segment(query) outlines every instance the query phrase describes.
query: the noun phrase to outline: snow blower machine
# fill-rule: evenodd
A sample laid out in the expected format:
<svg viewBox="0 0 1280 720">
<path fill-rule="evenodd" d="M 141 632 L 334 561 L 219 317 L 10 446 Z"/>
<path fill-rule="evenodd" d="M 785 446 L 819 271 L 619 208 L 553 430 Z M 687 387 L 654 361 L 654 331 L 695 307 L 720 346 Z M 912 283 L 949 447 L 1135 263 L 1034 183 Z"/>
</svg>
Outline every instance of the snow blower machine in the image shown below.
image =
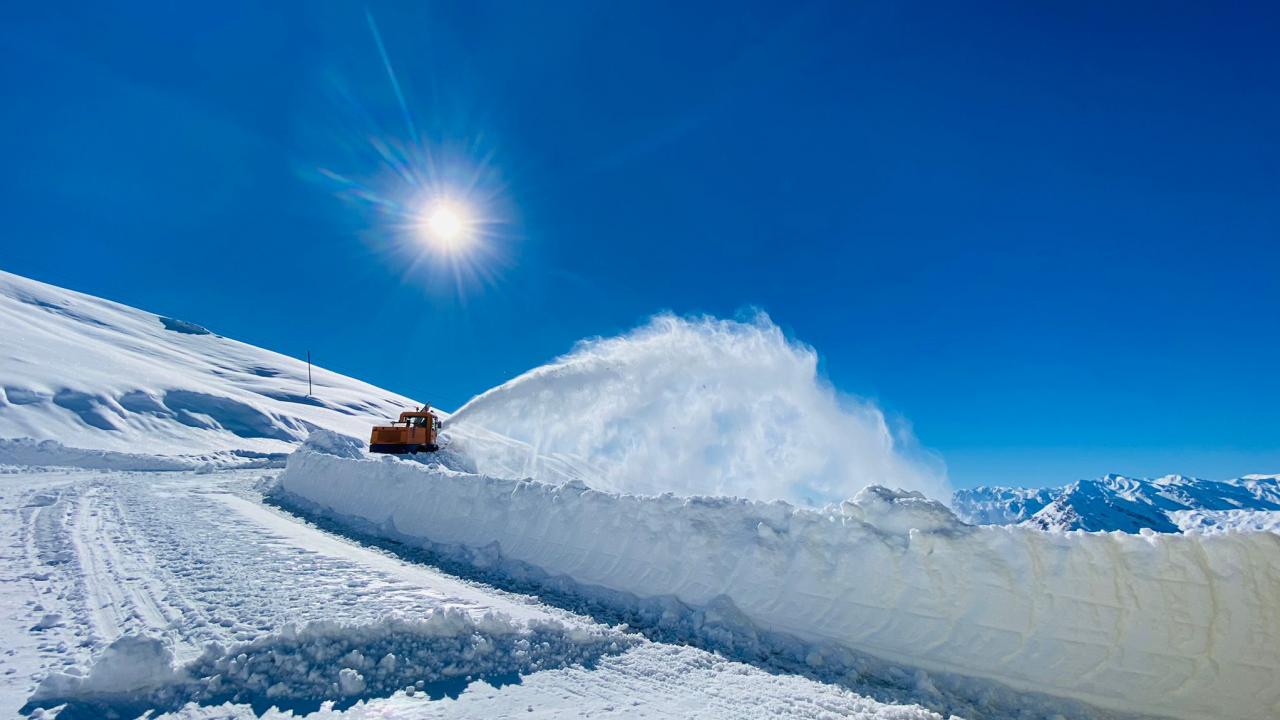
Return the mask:
<svg viewBox="0 0 1280 720">
<path fill-rule="evenodd" d="M 375 426 L 372 430 L 369 451 L 375 453 L 408 454 L 422 452 L 436 452 L 439 448 L 437 441 L 442 422 L 430 409 L 430 405 L 424 405 L 420 410 L 401 412 L 398 421 L 394 421 L 388 426 Z"/>
</svg>

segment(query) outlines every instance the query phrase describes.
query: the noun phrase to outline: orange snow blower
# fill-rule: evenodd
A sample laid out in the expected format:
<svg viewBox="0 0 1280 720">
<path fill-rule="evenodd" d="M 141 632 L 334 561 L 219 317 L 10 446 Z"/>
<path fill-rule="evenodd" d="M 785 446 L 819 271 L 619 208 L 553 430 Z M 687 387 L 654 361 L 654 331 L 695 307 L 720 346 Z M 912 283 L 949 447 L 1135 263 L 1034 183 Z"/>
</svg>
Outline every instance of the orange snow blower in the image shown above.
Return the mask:
<svg viewBox="0 0 1280 720">
<path fill-rule="evenodd" d="M 430 410 L 430 405 L 424 405 L 420 410 L 401 412 L 398 421 L 393 422 L 388 426 L 375 426 L 372 430 L 369 451 L 375 453 L 407 454 L 421 452 L 436 452 L 439 448 L 437 443 L 438 433 L 443 421 Z"/>
</svg>

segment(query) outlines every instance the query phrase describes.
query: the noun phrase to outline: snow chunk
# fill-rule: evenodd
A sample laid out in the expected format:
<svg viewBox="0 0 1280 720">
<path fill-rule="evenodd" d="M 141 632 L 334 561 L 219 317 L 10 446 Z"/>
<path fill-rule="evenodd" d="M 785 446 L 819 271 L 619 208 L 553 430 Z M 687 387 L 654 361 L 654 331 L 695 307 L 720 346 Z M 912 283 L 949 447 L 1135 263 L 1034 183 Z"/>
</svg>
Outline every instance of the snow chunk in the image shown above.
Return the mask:
<svg viewBox="0 0 1280 720">
<path fill-rule="evenodd" d="M 874 526 L 880 530 L 895 535 L 906 536 L 913 530 L 928 532 L 953 531 L 967 526 L 957 518 L 953 512 L 941 503 L 927 498 L 921 493 L 913 491 L 895 490 L 880 486 L 870 486 L 858 492 L 851 501 L 847 501 L 840 506 L 845 515 Z"/>
<path fill-rule="evenodd" d="M 59 613 L 47 613 L 42 616 L 41 620 L 36 623 L 32 628 L 33 631 L 40 631 L 61 626 L 63 623 L 63 616 Z"/>
<path fill-rule="evenodd" d="M 363 676 L 355 670 L 348 668 L 342 668 L 339 673 L 339 684 L 340 692 L 344 695 L 356 695 L 363 692 L 366 688 L 366 684 Z"/>
<path fill-rule="evenodd" d="M 124 635 L 113 642 L 94 660 L 86 677 L 58 672 L 50 673 L 41 683 L 31 698 L 32 703 L 47 699 L 63 699 L 125 695 L 171 683 L 176 679 L 173 653 L 167 642 L 154 637 L 135 635 Z"/>
</svg>

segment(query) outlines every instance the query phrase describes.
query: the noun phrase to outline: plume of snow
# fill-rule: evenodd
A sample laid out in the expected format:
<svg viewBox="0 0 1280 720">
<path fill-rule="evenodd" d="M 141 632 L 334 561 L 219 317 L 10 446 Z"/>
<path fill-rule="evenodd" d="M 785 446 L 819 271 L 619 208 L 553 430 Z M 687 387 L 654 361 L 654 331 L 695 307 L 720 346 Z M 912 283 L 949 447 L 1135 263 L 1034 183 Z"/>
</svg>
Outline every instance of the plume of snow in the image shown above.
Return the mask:
<svg viewBox="0 0 1280 720">
<path fill-rule="evenodd" d="M 762 312 L 748 321 L 658 315 L 637 329 L 617 337 L 582 341 L 568 354 L 475 397 L 448 419 L 448 430 L 485 474 L 524 475 L 551 482 L 578 479 L 597 489 L 640 494 L 722 495 L 814 505 L 840 502 L 872 483 L 919 491 L 945 501 L 951 494 L 940 462 L 919 450 L 908 429 L 892 427 L 876 405 L 839 394 L 818 372 L 818 356 L 811 347 L 792 341 Z M 518 442 L 495 442 L 494 433 Z"/>
</svg>

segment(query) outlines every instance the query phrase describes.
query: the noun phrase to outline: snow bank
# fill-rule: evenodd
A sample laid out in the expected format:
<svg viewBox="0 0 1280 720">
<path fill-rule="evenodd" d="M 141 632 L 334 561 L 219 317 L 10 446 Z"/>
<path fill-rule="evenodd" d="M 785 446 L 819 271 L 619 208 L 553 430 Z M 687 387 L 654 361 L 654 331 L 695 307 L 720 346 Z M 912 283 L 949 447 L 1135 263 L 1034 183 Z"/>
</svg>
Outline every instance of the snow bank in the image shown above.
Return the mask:
<svg viewBox="0 0 1280 720">
<path fill-rule="evenodd" d="M 249 469 L 282 466 L 285 454 L 237 450 L 221 451 L 198 455 L 154 455 L 69 447 L 54 440 L 37 441 L 31 438 L 0 439 L 0 464 L 39 467 L 71 467 L 87 469 L 125 471 L 183 471 L 207 469 Z"/>
<path fill-rule="evenodd" d="M 590 662 L 604 654 L 623 652 L 639 639 L 600 628 L 572 627 L 554 621 L 518 622 L 497 613 L 477 618 L 457 608 L 435 611 L 420 619 L 390 617 L 375 624 L 357 625 L 334 622 L 313 623 L 300 628 L 291 627 L 227 648 L 212 643 L 198 659 L 175 669 L 171 649 L 158 639 L 124 635 L 97 657 L 86 675 L 55 672 L 46 677 L 30 700 L 31 705 L 48 707 L 67 702 L 108 710 L 117 705 L 135 709 L 175 709 L 187 703 L 216 704 L 229 701 L 287 705 L 291 701 L 349 700 L 388 696 L 398 690 L 463 678 L 526 673 Z"/>
<path fill-rule="evenodd" d="M 357 438 L 327 430 L 318 430 L 311 433 L 304 442 L 304 446 L 318 452 L 338 457 L 353 459 L 359 459 L 365 457 L 365 443 Z"/>
<path fill-rule="evenodd" d="M 870 404 L 841 396 L 819 376 L 815 350 L 790 341 L 763 313 L 750 322 L 660 316 L 627 335 L 581 342 L 571 353 L 473 398 L 447 421 L 448 434 L 476 461 L 480 472 L 509 477 L 533 477 L 550 483 L 581 478 L 594 488 L 621 492 L 731 495 L 765 500 L 784 499 L 805 506 L 841 501 L 869 484 L 892 484 L 946 499 L 951 495 L 939 463 L 930 464 L 904 428 L 892 428 L 881 411 Z"/>
<path fill-rule="evenodd" d="M 591 490 L 581 483 L 549 484 L 475 475 L 395 460 L 347 459 L 303 449 L 291 455 L 279 489 L 391 537 L 483 548 L 578 583 L 646 597 L 672 596 L 694 607 L 731 605 L 758 627 L 817 644 L 833 643 L 927 670 L 978 677 L 1117 710 L 1186 718 L 1273 718 L 1280 714 L 1280 540 L 1274 533 L 1195 535 L 1048 533 L 1025 528 L 968 526 L 920 495 L 872 488 L 841 505 L 814 512 L 789 505 L 723 498 L 625 495 Z"/>
</svg>

